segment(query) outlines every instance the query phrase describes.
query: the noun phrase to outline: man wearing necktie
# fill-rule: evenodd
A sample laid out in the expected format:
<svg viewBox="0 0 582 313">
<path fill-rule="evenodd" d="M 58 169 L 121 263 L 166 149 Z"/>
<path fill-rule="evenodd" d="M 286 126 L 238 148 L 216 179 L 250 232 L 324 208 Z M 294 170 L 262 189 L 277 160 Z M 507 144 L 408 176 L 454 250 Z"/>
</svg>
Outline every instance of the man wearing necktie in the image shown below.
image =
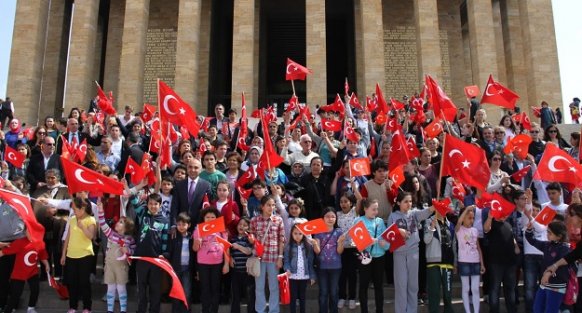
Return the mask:
<svg viewBox="0 0 582 313">
<path fill-rule="evenodd" d="M 176 218 L 180 212 L 188 212 L 192 221 L 192 228 L 199 223 L 199 213 L 202 208 L 202 201 L 205 194 L 211 195 L 211 187 L 210 183 L 200 178 L 199 175 L 202 170 L 202 166 L 199 160 L 193 158 L 187 165 L 187 172 L 188 178 L 176 183 L 176 186 L 173 191 L 172 201 L 170 215 L 170 225 L 172 226 L 171 235 L 175 235 L 175 230 Z"/>
<path fill-rule="evenodd" d="M 57 146 L 56 150 L 58 155 L 62 154 L 63 138 L 68 141 L 71 146 L 78 146 L 86 139 L 88 144 L 95 146 L 100 146 L 101 142 L 102 135 L 100 132 L 96 137 L 92 137 L 87 134 L 80 131 L 79 128 L 79 121 L 74 118 L 69 118 L 67 121 L 67 128 L 68 132 L 62 134 L 62 137 L 57 137 Z"/>
</svg>

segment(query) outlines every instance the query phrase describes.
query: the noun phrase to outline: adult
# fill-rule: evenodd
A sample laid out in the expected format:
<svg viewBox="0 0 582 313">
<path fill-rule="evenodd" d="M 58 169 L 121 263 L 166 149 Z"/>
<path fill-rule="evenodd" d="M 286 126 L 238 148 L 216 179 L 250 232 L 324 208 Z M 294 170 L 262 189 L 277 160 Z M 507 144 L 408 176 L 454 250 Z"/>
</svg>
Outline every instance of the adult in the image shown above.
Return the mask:
<svg viewBox="0 0 582 313">
<path fill-rule="evenodd" d="M 528 148 L 528 153 L 532 155 L 535 159 L 537 164 L 541 158 L 541 154 L 542 155 L 545 149 L 545 145 L 546 143 L 542 140 L 541 139 L 540 135 L 541 129 L 538 123 L 532 123 L 530 132 L 529 133 L 532 140 Z"/>
<path fill-rule="evenodd" d="M 570 103 L 569 106 L 571 116 L 574 123 L 579 124 L 580 110 L 580 100 L 578 97 L 574 97 L 576 98 L 573 98 L 573 102 Z"/>
<path fill-rule="evenodd" d="M 89 136 L 88 134 L 80 131 L 79 125 L 79 120 L 71 116 L 67 121 L 67 127 L 68 131 L 62 134 L 62 136 L 58 138 L 56 143 L 57 145 L 56 150 L 59 155 L 62 153 L 63 145 L 63 138 L 66 139 L 69 144 L 73 146 L 78 146 L 86 140 L 87 144 L 94 146 L 100 146 L 102 134 L 97 135 L 99 136 L 93 137 Z"/>
<path fill-rule="evenodd" d="M 223 104 L 219 103 L 215 105 L 214 111 L 214 115 L 215 116 L 210 119 L 209 124 L 215 126 L 218 132 L 222 132 L 223 127 L 223 123 L 229 124 L 228 123 L 228 118 L 224 116 L 225 110 L 225 108 Z"/>
<path fill-rule="evenodd" d="M 133 132 L 130 133 L 125 141 L 126 145 L 126 149 L 122 150 L 121 160 L 119 164 L 118 163 L 118 168 L 124 170 L 120 170 L 118 176 L 121 177 L 125 175 L 123 173 L 129 158 L 131 157 L 137 164 L 141 164 L 143 159 L 144 153 L 142 149 L 141 142 L 141 138 L 139 134 Z"/>
<path fill-rule="evenodd" d="M 40 153 L 42 143 L 47 135 L 47 131 L 45 127 L 41 126 L 38 126 L 35 130 L 33 136 L 31 140 L 27 142 L 27 144 L 30 148 L 31 152 L 31 154 L 35 154 Z"/>
<path fill-rule="evenodd" d="M 13 118 L 14 110 L 14 105 L 10 97 L 6 97 L 6 100 L 0 103 L 0 122 L 3 128 L 10 123 L 10 122 Z"/>
<path fill-rule="evenodd" d="M 117 167 L 121 160 L 119 156 L 113 153 L 112 149 L 113 142 L 110 136 L 104 136 L 101 140 L 101 150 L 96 153 L 99 163 L 108 165 L 111 171 L 114 172 L 117 170 Z M 119 169 L 124 171 L 126 169 Z"/>
<path fill-rule="evenodd" d="M 327 176 L 322 174 L 323 170 L 323 160 L 319 157 L 313 157 L 310 164 L 311 172 L 302 177 L 300 184 L 304 189 L 297 193 L 295 197 L 300 197 L 305 200 L 306 216 L 308 220 L 310 220 L 321 217 L 323 208 L 329 206 L 333 206 L 333 199 L 330 194 L 331 186 L 331 182 Z"/>
<path fill-rule="evenodd" d="M 44 126 L 47 132 L 47 136 L 53 137 L 56 141 L 57 137 L 58 139 L 59 131 L 56 124 L 55 119 L 53 116 L 46 116 L 44 120 Z"/>
<path fill-rule="evenodd" d="M 552 143 L 559 147 L 561 149 L 566 150 L 572 147 L 571 146 L 563 137 L 562 137 L 558 128 L 556 125 L 553 124 L 544 129 L 544 138 L 543 140 L 547 143 Z"/>
<path fill-rule="evenodd" d="M 41 148 L 41 153 L 31 156 L 27 169 L 26 174 L 27 181 L 30 187 L 31 193 L 32 193 L 38 188 L 46 185 L 45 174 L 46 170 L 54 168 L 60 170 L 61 167 L 60 162 L 60 156 L 55 153 L 55 140 L 51 137 L 46 137 Z"/>
<path fill-rule="evenodd" d="M 503 147 L 501 146 L 495 142 L 494 131 L 493 127 L 488 125 L 487 125 L 482 128 L 482 139 L 478 141 L 478 142 L 481 147 L 485 152 L 488 159 L 489 159 L 493 156 L 493 151 L 499 150 L 500 152 Z"/>
<path fill-rule="evenodd" d="M 134 116 L 132 115 L 133 111 L 133 108 L 129 106 L 125 106 L 124 110 L 124 114 L 118 116 L 118 119 L 121 123 L 121 125 L 125 126 L 132 122 L 134 120 Z"/>
<path fill-rule="evenodd" d="M 502 154 L 498 151 L 494 151 L 489 159 L 490 169 L 490 173 L 491 171 L 489 182 L 487 188 L 487 192 L 490 193 L 496 192 L 501 193 L 503 186 L 510 183 L 510 178 L 508 174 L 500 169 L 502 161 Z"/>
<path fill-rule="evenodd" d="M 555 117 L 549 105 L 546 101 L 542 101 L 541 104 L 540 117 L 540 121 L 542 129 L 546 129 L 550 126 L 557 123 L 556 122 Z"/>
<path fill-rule="evenodd" d="M 297 151 L 290 154 L 288 149 L 283 149 L 281 155 L 284 159 L 285 164 L 290 166 L 297 161 L 301 162 L 307 169 L 310 166 L 311 160 L 316 157 L 319 157 L 319 155 L 311 150 L 312 146 L 312 140 L 310 136 L 306 134 L 300 136 L 301 151 Z"/>
<path fill-rule="evenodd" d="M 187 212 L 190 216 L 192 221 L 199 221 L 199 213 L 202 208 L 202 201 L 205 194 L 210 194 L 211 190 L 211 184 L 199 177 L 202 170 L 202 165 L 199 160 L 193 158 L 187 165 L 187 179 L 176 182 L 176 186 L 174 187 L 170 214 L 170 223 L 173 231 L 175 230 L 176 218 L 180 212 Z"/>
<path fill-rule="evenodd" d="M 120 126 L 116 124 L 110 126 L 109 131 L 108 133 L 110 137 L 112 142 L 111 149 L 112 153 L 113 153 L 118 156 L 121 157 L 122 151 L 124 147 L 124 139 L 122 136 L 122 134 Z"/>
</svg>

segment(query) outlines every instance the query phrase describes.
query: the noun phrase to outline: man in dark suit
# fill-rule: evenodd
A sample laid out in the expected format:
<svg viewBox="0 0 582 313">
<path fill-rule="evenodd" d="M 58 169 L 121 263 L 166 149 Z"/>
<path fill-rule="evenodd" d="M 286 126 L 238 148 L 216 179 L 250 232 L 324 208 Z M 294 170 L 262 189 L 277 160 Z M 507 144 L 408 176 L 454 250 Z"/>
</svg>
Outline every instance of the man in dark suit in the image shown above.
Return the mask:
<svg viewBox="0 0 582 313">
<path fill-rule="evenodd" d="M 88 144 L 94 146 L 100 146 L 102 134 L 100 134 L 94 138 L 85 133 L 79 131 L 79 123 L 77 119 L 73 118 L 69 118 L 67 121 L 67 126 L 68 132 L 63 133 L 62 136 L 57 137 L 56 148 L 57 154 L 61 155 L 62 151 L 63 142 L 62 140 L 63 136 L 71 145 L 76 142 L 78 146 L 86 139 Z"/>
<path fill-rule="evenodd" d="M 55 153 L 55 141 L 51 136 L 46 136 L 43 141 L 40 154 L 36 154 L 31 156 L 26 172 L 27 181 L 30 187 L 31 193 L 34 193 L 37 188 L 46 186 L 45 172 L 49 169 L 56 169 L 61 170 L 60 157 L 59 155 Z"/>
<path fill-rule="evenodd" d="M 117 167 L 118 171 L 118 175 L 120 178 L 124 176 L 125 168 L 129 158 L 131 157 L 137 164 L 141 164 L 143 159 L 144 153 L 141 146 L 141 139 L 139 134 L 132 132 L 127 137 L 125 141 L 127 145 L 126 147 L 122 148 L 121 155 L 121 160 Z M 125 177 L 130 181 L 129 180 L 129 176 Z"/>
<path fill-rule="evenodd" d="M 187 166 L 187 172 L 188 178 L 181 181 L 177 182 L 173 190 L 170 218 L 170 223 L 174 231 L 175 228 L 176 218 L 179 213 L 184 212 L 188 212 L 192 221 L 191 228 L 192 228 L 199 223 L 199 213 L 202 208 L 202 201 L 205 194 L 207 194 L 210 198 L 211 188 L 210 183 L 200 178 L 199 175 L 202 170 L 202 165 L 198 159 L 192 159 Z"/>
</svg>

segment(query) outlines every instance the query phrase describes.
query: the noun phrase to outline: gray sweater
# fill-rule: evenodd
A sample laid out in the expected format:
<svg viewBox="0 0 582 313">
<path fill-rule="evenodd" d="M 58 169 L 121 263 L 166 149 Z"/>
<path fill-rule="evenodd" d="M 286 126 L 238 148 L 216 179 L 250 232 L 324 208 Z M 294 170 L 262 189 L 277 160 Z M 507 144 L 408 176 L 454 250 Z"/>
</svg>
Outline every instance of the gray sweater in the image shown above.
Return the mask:
<svg viewBox="0 0 582 313">
<path fill-rule="evenodd" d="M 388 221 L 388 227 L 394 223 L 400 228 L 406 230 L 410 233 L 410 237 L 406 241 L 405 245 L 395 250 L 394 253 L 402 253 L 418 249 L 419 247 L 420 238 L 419 233 L 421 225 L 420 223 L 431 215 L 431 212 L 429 208 L 421 210 L 415 209 L 408 210 L 407 215 L 400 211 L 395 211 L 389 216 Z"/>
</svg>

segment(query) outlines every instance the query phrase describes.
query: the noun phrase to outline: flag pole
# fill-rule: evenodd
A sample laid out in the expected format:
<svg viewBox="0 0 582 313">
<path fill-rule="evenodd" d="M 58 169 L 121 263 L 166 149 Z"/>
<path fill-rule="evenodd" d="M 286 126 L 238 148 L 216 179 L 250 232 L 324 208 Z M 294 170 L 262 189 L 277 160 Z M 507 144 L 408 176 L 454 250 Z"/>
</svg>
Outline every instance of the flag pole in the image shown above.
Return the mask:
<svg viewBox="0 0 582 313">
<path fill-rule="evenodd" d="M 295 95 L 296 97 L 296 93 L 294 84 L 294 80 L 291 80 L 292 88 L 294 97 Z"/>
<path fill-rule="evenodd" d="M 439 187 L 442 180 L 443 167 L 445 155 L 442 155 L 442 156 L 439 167 L 439 174 L 437 182 L 439 183 Z M 443 151 L 446 151 L 446 133 L 445 136 L 443 140 Z M 438 200 L 440 197 L 441 188 L 438 188 L 437 192 L 437 196 L 436 199 Z"/>
<path fill-rule="evenodd" d="M 235 150 L 237 150 L 238 149 L 240 137 L 242 129 L 241 125 L 242 123 L 242 115 L 241 118 L 241 123 L 239 125 L 239 131 L 237 135 L 237 138 L 235 146 Z M 244 98 L 244 92 L 243 90 L 242 94 L 243 100 Z M 245 105 L 245 110 L 246 108 L 246 103 Z"/>
</svg>

